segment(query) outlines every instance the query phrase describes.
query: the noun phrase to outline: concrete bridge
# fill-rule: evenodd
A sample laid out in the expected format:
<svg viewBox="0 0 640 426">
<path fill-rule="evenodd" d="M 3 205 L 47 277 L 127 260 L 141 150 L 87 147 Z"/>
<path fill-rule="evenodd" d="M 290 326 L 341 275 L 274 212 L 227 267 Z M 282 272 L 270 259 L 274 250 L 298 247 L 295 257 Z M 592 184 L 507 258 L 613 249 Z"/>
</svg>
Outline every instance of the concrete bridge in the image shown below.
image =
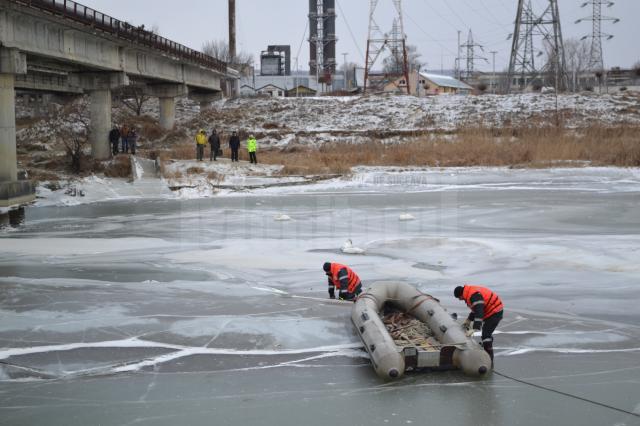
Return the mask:
<svg viewBox="0 0 640 426">
<path fill-rule="evenodd" d="M 136 86 L 142 86 L 147 95 L 159 97 L 160 123 L 166 129 L 173 128 L 175 117 L 175 98 L 187 95 L 207 106 L 221 93 L 221 81 L 235 76 L 235 72 L 227 68 L 227 64 L 207 55 L 166 39 L 145 29 L 111 17 L 70 0 L 0 0 L 0 208 L 28 202 L 34 198 L 30 182 L 17 180 L 17 169 L 15 115 L 15 90 L 90 94 L 90 138 L 93 156 L 98 159 L 109 159 L 110 153 L 107 137 L 111 126 L 111 91 L 123 88 L 134 79 Z"/>
</svg>

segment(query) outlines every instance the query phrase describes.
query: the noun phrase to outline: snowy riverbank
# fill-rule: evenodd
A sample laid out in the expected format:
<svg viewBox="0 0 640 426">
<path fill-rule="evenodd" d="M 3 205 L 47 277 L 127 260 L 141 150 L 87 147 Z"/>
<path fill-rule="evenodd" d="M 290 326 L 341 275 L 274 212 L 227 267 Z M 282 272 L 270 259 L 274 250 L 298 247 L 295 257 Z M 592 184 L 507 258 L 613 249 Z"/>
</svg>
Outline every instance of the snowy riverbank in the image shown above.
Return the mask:
<svg viewBox="0 0 640 426">
<path fill-rule="evenodd" d="M 610 192 L 640 192 L 640 168 L 588 167 L 578 168 L 530 169 L 512 169 L 504 167 L 441 168 L 389 167 L 356 167 L 349 176 L 321 178 L 310 176 L 276 176 L 278 166 L 215 164 L 214 169 L 219 173 L 210 179 L 206 173 L 211 163 L 183 162 L 174 166 L 176 171 L 196 167 L 202 168 L 205 174 L 168 179 L 145 178 L 132 181 L 93 176 L 63 184 L 61 189 L 53 191 L 42 185 L 38 186 L 36 206 L 67 206 L 110 201 L 154 199 L 192 199 L 237 196 L 265 196 L 295 194 L 320 194 L 330 192 L 348 192 L 357 191 L 390 193 L 399 191 L 430 192 L 482 190 L 535 190 L 558 191 L 568 190 L 605 193 Z"/>
</svg>

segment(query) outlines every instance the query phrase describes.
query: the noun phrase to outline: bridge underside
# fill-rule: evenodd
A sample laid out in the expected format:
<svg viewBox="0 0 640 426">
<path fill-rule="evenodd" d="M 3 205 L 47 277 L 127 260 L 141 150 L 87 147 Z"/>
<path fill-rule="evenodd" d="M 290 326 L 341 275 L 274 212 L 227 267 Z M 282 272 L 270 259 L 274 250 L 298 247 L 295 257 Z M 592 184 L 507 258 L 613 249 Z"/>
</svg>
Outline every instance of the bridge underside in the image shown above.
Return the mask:
<svg viewBox="0 0 640 426">
<path fill-rule="evenodd" d="M 15 91 L 58 93 L 77 95 L 89 94 L 91 123 L 89 135 L 93 156 L 102 161 L 110 157 L 108 134 L 112 127 L 111 112 L 112 92 L 125 90 L 132 82 L 144 91 L 145 95 L 159 98 L 161 127 L 172 129 L 175 122 L 175 101 L 177 97 L 189 96 L 201 103 L 204 108 L 221 95 L 221 80 L 228 78 L 230 71 L 200 54 L 161 38 L 149 39 L 149 33 L 142 32 L 143 40 L 138 32 L 136 42 L 125 40 L 100 28 L 20 4 L 14 1 L 0 0 L 0 209 L 33 200 L 33 189 L 28 182 L 17 180 L 15 112 Z M 111 29 L 122 22 L 110 20 Z M 202 65 L 211 63 L 213 68 Z"/>
</svg>

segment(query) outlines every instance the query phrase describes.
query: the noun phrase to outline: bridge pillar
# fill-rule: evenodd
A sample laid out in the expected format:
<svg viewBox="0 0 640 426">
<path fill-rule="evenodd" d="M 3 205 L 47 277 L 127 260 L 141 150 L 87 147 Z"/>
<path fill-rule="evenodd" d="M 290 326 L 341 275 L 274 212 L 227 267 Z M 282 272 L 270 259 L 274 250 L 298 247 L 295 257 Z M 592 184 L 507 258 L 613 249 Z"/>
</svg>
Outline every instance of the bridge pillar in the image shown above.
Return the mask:
<svg viewBox="0 0 640 426">
<path fill-rule="evenodd" d="M 14 84 L 15 78 L 13 74 L 0 74 L 0 181 L 13 181 L 17 180 L 17 165 L 16 142 L 15 107 L 15 93 Z"/>
<path fill-rule="evenodd" d="M 147 86 L 146 91 L 150 96 L 154 96 L 159 98 L 159 119 L 161 127 L 166 130 L 170 130 L 173 129 L 175 122 L 175 113 L 176 109 L 175 102 L 175 98 L 186 96 L 188 93 L 187 86 L 183 84 L 156 84 Z"/>
<path fill-rule="evenodd" d="M 160 125 L 162 129 L 169 130 L 173 129 L 175 124 L 175 120 L 176 102 L 174 97 L 159 97 L 159 119 Z"/>
<path fill-rule="evenodd" d="M 190 93 L 188 97 L 192 100 L 200 103 L 200 111 L 202 112 L 211 109 L 213 102 L 222 98 L 221 92 L 219 93 Z"/>
<path fill-rule="evenodd" d="M 111 116 L 112 104 L 111 91 L 107 89 L 105 90 L 96 90 L 90 91 L 90 112 L 91 126 L 89 135 L 92 151 L 92 155 L 95 159 L 102 160 L 106 160 L 110 158 L 111 152 L 108 139 L 108 135 L 111 129 Z"/>
<path fill-rule="evenodd" d="M 12 208 L 34 200 L 35 196 L 31 182 L 24 180 L 18 180 L 17 165 L 16 130 L 15 117 L 15 74 L 21 74 L 26 73 L 26 55 L 15 49 L 0 48 L 0 209 Z"/>
<path fill-rule="evenodd" d="M 98 160 L 106 160 L 110 158 L 111 154 L 110 145 L 108 139 L 108 134 L 112 127 L 111 118 L 112 101 L 111 94 L 111 90 L 129 84 L 128 76 L 124 73 L 120 72 L 98 72 L 94 73 L 89 73 L 75 74 L 72 81 L 78 86 L 83 88 L 90 96 L 90 116 L 91 122 L 89 135 L 92 151 L 92 156 Z"/>
</svg>

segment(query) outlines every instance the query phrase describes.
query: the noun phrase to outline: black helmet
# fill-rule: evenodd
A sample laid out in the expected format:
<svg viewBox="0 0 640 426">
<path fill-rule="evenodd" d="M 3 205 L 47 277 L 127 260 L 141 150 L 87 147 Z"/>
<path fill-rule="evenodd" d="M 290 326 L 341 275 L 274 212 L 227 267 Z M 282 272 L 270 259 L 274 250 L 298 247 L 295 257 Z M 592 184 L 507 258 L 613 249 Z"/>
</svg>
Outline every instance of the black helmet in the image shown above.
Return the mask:
<svg viewBox="0 0 640 426">
<path fill-rule="evenodd" d="M 462 296 L 463 292 L 463 287 L 461 286 L 457 286 L 454 290 L 454 295 L 456 298 L 460 298 Z"/>
<path fill-rule="evenodd" d="M 325 262 L 323 265 L 323 270 L 328 273 L 329 272 L 330 272 L 331 267 L 331 263 L 329 262 Z"/>
</svg>

